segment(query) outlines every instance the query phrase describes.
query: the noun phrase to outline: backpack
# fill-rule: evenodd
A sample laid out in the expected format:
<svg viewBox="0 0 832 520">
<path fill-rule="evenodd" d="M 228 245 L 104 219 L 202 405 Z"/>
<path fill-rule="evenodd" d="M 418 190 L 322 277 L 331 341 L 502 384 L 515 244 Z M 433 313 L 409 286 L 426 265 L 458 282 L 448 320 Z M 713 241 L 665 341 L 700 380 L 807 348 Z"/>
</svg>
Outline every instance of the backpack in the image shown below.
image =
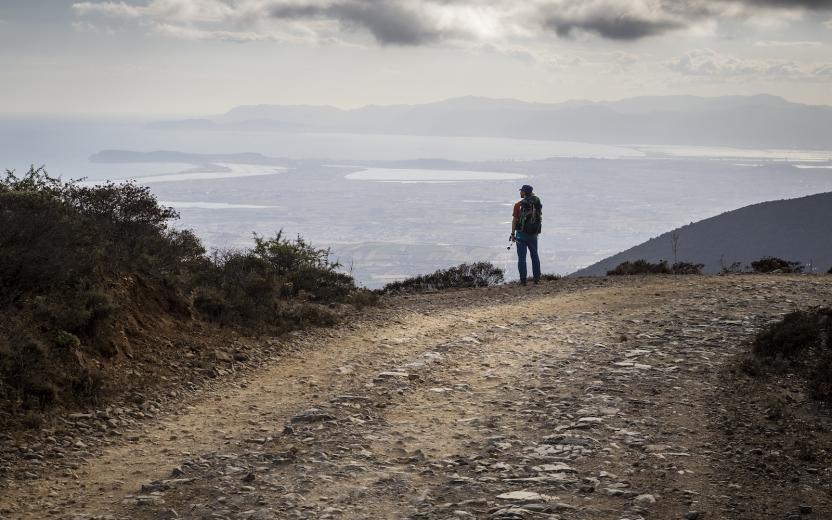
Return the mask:
<svg viewBox="0 0 832 520">
<path fill-rule="evenodd" d="M 535 194 L 525 198 L 520 201 L 520 217 L 517 226 L 517 230 L 529 234 L 540 234 L 542 226 L 542 204 L 539 198 Z"/>
</svg>

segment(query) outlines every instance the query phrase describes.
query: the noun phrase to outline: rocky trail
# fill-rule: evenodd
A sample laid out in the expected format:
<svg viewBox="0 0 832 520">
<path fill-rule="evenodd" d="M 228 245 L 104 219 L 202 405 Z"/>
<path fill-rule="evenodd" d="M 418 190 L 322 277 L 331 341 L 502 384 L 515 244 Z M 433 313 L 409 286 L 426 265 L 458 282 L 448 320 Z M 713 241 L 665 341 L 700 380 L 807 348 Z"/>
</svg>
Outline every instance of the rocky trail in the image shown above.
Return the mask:
<svg viewBox="0 0 832 520">
<path fill-rule="evenodd" d="M 832 420 L 828 411 L 809 401 L 791 378 L 753 380 L 737 372 L 738 361 L 761 326 L 790 310 L 832 302 L 832 276 L 740 276 L 560 280 L 530 287 L 509 286 L 385 299 L 380 307 L 339 328 L 296 334 L 283 342 L 272 360 L 260 367 L 229 375 L 216 385 L 153 412 L 153 417 L 128 421 L 108 443 L 95 442 L 95 421 L 117 422 L 123 411 L 114 408 L 63 420 L 80 433 L 68 438 L 47 435 L 37 443 L 9 443 L 18 456 L 5 467 L 0 493 L 0 517 L 19 519 L 252 519 L 302 518 L 523 519 L 832 519 Z"/>
</svg>

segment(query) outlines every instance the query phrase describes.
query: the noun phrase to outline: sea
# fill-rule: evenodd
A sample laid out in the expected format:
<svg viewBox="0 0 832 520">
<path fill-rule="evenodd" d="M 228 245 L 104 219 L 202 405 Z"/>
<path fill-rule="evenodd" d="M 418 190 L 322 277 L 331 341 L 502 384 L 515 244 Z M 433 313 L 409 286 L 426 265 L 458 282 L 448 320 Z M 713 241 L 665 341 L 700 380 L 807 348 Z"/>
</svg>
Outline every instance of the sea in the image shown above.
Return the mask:
<svg viewBox="0 0 832 520">
<path fill-rule="evenodd" d="M 375 289 L 391 281 L 467 262 L 487 260 L 506 270 L 506 279 L 516 279 L 516 256 L 508 241 L 512 207 L 521 184 L 532 184 L 544 205 L 544 224 L 539 246 L 545 273 L 567 274 L 679 226 L 754 203 L 832 191 L 832 150 L 759 150 L 724 147 L 658 146 L 647 143 L 600 144 L 499 138 L 308 133 L 158 129 L 145 120 L 26 118 L 0 118 L 0 167 L 19 172 L 43 164 L 51 175 L 91 184 L 127 180 L 147 185 L 162 203 L 178 209 L 181 217 L 171 225 L 195 230 L 209 249 L 248 248 L 252 243 L 252 234 L 300 236 L 317 246 L 330 249 L 333 257 L 363 285 Z M 135 162 L 135 157 L 99 162 L 90 159 L 103 150 L 138 152 L 172 151 L 192 154 L 185 159 Z M 252 164 L 237 160 L 200 158 L 199 154 L 229 154 L 258 153 L 273 159 Z"/>
</svg>

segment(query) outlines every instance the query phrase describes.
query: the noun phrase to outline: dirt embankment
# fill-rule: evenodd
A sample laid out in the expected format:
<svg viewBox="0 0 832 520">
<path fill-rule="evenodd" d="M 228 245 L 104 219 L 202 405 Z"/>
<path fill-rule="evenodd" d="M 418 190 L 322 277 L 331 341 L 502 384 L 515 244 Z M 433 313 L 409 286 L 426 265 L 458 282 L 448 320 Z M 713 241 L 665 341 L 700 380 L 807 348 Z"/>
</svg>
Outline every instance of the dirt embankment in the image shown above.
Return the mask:
<svg viewBox="0 0 832 520">
<path fill-rule="evenodd" d="M 6 438 L 5 479 L 0 490 L 0 516 L 11 518 L 426 518 L 697 519 L 829 518 L 832 511 L 832 424 L 829 413 L 808 400 L 793 377 L 753 380 L 735 368 L 750 339 L 763 324 L 787 311 L 832 301 L 832 277 L 764 276 L 698 277 L 563 280 L 526 288 L 514 286 L 390 299 L 345 326 L 273 340 L 259 367 L 234 373 L 234 354 L 211 386 L 152 405 L 127 405 L 64 418 L 62 429 L 31 438 Z"/>
</svg>

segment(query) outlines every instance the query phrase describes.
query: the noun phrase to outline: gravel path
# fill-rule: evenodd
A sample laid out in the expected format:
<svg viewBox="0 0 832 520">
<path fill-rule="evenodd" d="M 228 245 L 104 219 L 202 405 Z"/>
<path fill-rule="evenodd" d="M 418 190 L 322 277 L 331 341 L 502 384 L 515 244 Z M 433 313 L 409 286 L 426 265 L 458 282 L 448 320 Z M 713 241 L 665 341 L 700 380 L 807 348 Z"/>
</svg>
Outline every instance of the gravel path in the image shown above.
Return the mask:
<svg viewBox="0 0 832 520">
<path fill-rule="evenodd" d="M 827 412 L 807 401 L 793 381 L 750 383 L 734 369 L 749 340 L 761 325 L 790 310 L 832 301 L 832 277 L 741 276 L 699 277 L 561 280 L 527 288 L 514 286 L 389 299 L 356 322 L 334 329 L 295 335 L 268 366 L 231 377 L 224 383 L 124 432 L 118 441 L 98 449 L 68 449 L 60 459 L 40 459 L 55 470 L 6 481 L 0 514 L 10 518 L 217 518 L 240 519 L 305 518 L 538 518 L 591 519 L 832 518 L 831 423 Z M 771 399 L 789 395 L 790 422 L 766 413 Z M 800 458 L 792 451 L 809 449 L 813 458 Z"/>
</svg>

